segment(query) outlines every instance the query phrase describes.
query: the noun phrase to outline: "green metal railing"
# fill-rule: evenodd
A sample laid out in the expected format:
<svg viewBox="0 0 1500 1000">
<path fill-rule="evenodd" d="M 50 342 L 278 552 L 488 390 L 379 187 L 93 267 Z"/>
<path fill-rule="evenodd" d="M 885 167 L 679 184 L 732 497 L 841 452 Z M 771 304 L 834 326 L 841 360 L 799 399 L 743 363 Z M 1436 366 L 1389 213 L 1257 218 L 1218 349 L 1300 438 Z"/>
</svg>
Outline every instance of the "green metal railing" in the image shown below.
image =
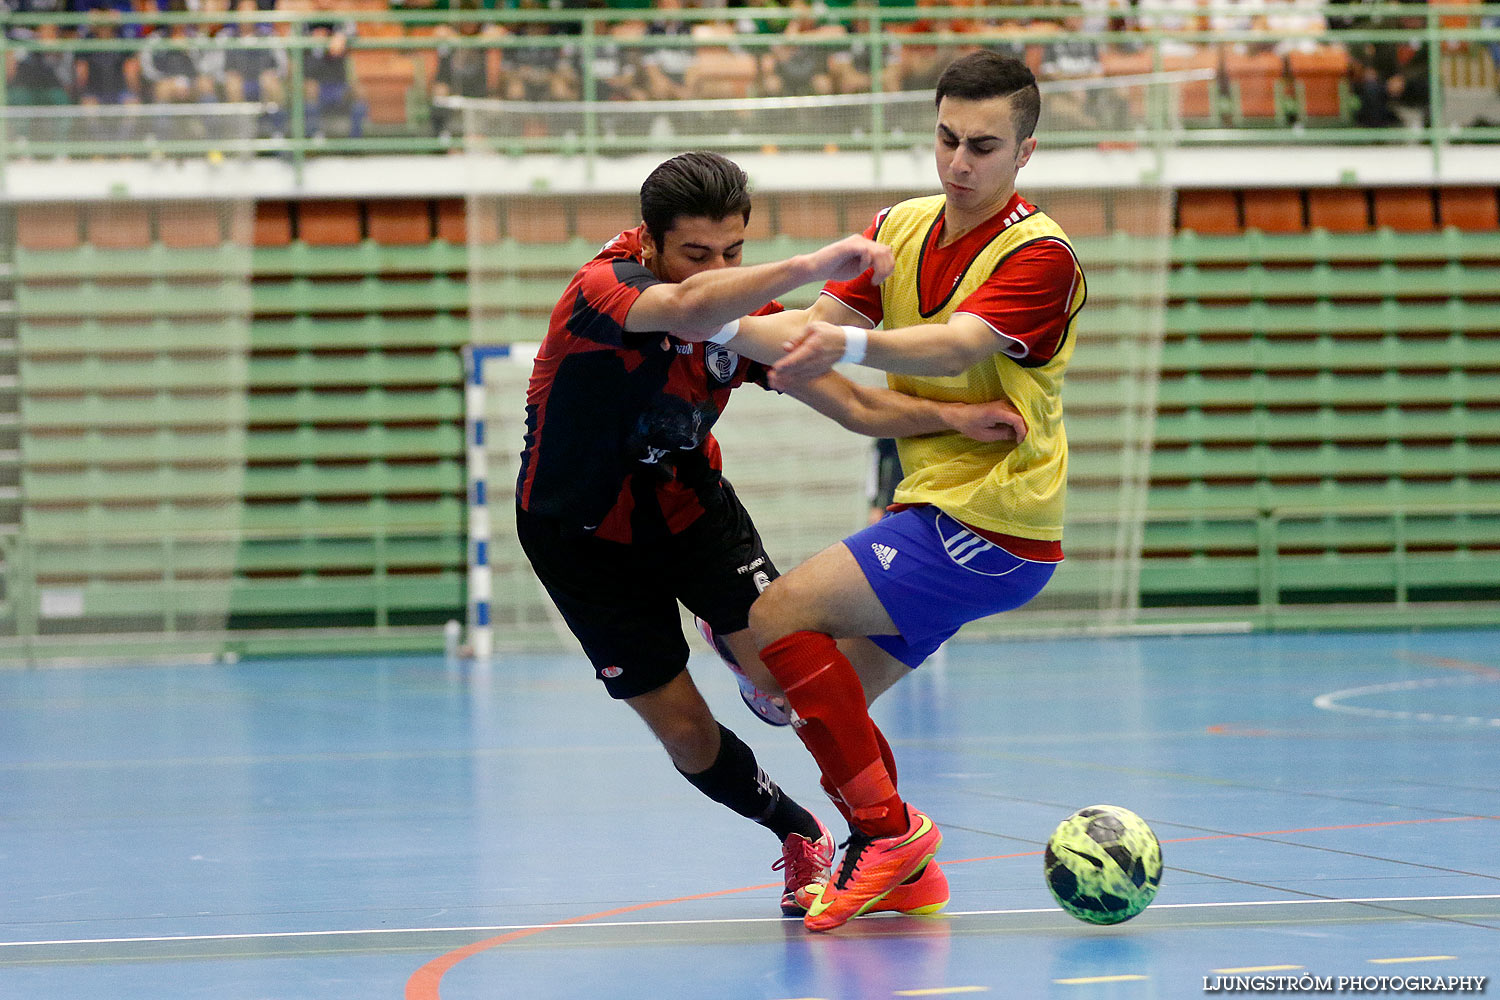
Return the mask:
<svg viewBox="0 0 1500 1000">
<path fill-rule="evenodd" d="M 723 10 L 429 11 L 133 14 L 114 26 L 168 30 L 173 25 L 193 25 L 206 35 L 171 40 L 169 45 L 193 50 L 274 49 L 286 52 L 285 107 L 277 109 L 278 128 L 235 139 L 229 148 L 243 152 L 288 157 L 296 165 L 317 154 L 425 154 L 459 149 L 463 137 L 433 131 L 431 71 L 439 48 L 485 50 L 504 58 L 516 50 L 550 48 L 573 70 L 577 98 L 584 106 L 577 129 L 561 135 L 542 127 L 511 141 L 512 152 L 571 152 L 589 159 L 632 152 L 676 150 L 688 144 L 746 148 L 814 148 L 827 144 L 881 155 L 893 148 L 884 100 L 870 101 L 863 116 L 847 116 L 842 134 L 795 129 L 750 134 L 723 127 L 669 135 L 611 134 L 605 122 L 618 105 L 600 100 L 599 58 L 616 53 L 728 47 L 756 58 L 792 45 L 865 53 L 871 93 L 881 93 L 886 70 L 898 60 L 903 46 L 933 46 L 948 53 L 983 44 L 1037 53 L 1051 44 L 1084 41 L 1110 48 L 1145 47 L 1157 72 L 1171 67 L 1173 46 L 1260 47 L 1307 36 L 1267 30 L 1170 30 L 1177 10 L 1135 10 L 1101 30 L 1080 31 L 1078 7 L 930 8 L 863 6 L 828 10 L 817 21 L 844 27 L 842 36 L 787 35 L 778 30 L 791 14 L 771 7 Z M 1184 123 L 1173 115 L 1171 100 L 1152 99 L 1129 123 L 1047 133 L 1049 143 L 1088 145 L 1126 140 L 1162 145 L 1426 144 L 1437 164 L 1450 143 L 1500 142 L 1500 125 L 1452 120 L 1445 66 L 1468 60 L 1494 85 L 1489 46 L 1500 56 L 1500 4 L 1369 4 L 1326 6 L 1327 17 L 1358 22 L 1321 32 L 1316 41 L 1348 47 L 1379 45 L 1409 46 L 1426 60 L 1431 99 L 1409 128 L 1373 128 L 1295 121 L 1282 114 L 1262 124 L 1238 125 L 1220 109 L 1206 121 Z M 327 44 L 314 28 L 336 20 L 347 29 L 354 89 L 404 89 L 400 120 L 373 122 L 363 135 L 308 135 L 303 55 Z M 36 38 L 43 23 L 83 34 L 99 23 L 99 15 L 2 15 L 4 53 L 8 60 L 32 52 L 156 51 L 169 43 L 154 38 Z M 9 114 L 0 133 L 0 161 L 17 157 L 143 155 L 140 137 L 104 139 L 30 137 L 18 134 L 49 117 L 44 107 Z M 729 33 L 709 36 L 616 34 L 617 25 L 646 19 L 720 27 Z M 187 156 L 226 151 L 223 137 L 158 138 L 148 150 L 154 155 Z M 231 23 L 271 25 L 274 33 L 229 39 L 209 36 L 206 29 Z M 1242 17 L 1236 5 L 1211 5 L 1197 10 L 1202 17 Z M 531 24 L 544 24 L 552 34 L 521 34 Z M 919 23 L 934 29 L 916 36 L 906 32 Z M 478 34 L 453 29 L 466 23 L 480 25 Z M 370 63 L 381 51 L 391 57 L 384 66 Z M 1214 88 L 1220 103 L 1231 96 Z M 546 116 L 545 101 L 534 112 Z"/>
</svg>

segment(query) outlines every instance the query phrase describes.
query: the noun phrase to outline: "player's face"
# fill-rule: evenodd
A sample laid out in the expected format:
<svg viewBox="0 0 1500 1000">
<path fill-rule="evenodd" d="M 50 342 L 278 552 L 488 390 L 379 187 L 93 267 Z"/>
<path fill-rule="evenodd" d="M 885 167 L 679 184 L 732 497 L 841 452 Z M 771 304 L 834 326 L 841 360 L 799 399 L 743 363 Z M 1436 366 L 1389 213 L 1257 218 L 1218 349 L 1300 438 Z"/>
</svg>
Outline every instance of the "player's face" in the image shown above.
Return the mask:
<svg viewBox="0 0 1500 1000">
<path fill-rule="evenodd" d="M 705 217 L 679 217 L 665 235 L 661 251 L 657 252 L 654 241 L 648 237 L 644 242 L 643 252 L 646 266 L 658 277 L 665 281 L 677 283 L 699 272 L 739 265 L 745 240 L 745 222 L 739 214 L 733 214 L 717 220 Z"/>
<path fill-rule="evenodd" d="M 1010 98 L 1004 97 L 973 100 L 944 97 L 938 109 L 935 144 L 937 170 L 951 209 L 965 214 L 987 216 L 1002 208 L 1013 194 L 1018 171 L 1028 161 L 1036 143 L 1034 136 L 1018 143 Z"/>
</svg>

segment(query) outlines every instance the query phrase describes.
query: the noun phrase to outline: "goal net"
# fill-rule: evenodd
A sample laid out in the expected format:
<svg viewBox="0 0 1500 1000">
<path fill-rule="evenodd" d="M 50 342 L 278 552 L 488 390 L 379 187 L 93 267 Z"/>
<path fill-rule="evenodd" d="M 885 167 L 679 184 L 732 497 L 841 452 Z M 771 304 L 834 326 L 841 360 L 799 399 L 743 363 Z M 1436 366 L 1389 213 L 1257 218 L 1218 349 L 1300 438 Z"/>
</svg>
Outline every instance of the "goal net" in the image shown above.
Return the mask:
<svg viewBox="0 0 1500 1000">
<path fill-rule="evenodd" d="M 638 223 L 638 185 L 656 164 L 680 149 L 720 148 L 748 170 L 755 196 L 745 263 L 776 259 L 860 230 L 887 204 L 932 191 L 931 95 L 896 94 L 810 109 L 803 100 L 676 102 L 668 119 L 673 146 L 658 153 L 643 139 L 633 148 L 619 136 L 652 137 L 649 115 L 669 115 L 668 109 L 610 104 L 620 149 L 586 168 L 554 162 L 555 173 L 525 176 L 520 152 L 546 131 L 568 144 L 601 127 L 578 106 L 459 100 L 467 137 L 471 315 L 473 344 L 504 347 L 477 367 L 470 390 L 470 418 L 483 424 L 482 439 L 471 438 L 471 486 L 482 477 L 487 511 L 472 511 L 471 635 L 483 635 L 478 646 L 572 647 L 514 539 L 510 509 L 524 424 L 524 395 L 531 357 L 568 278 L 614 234 Z M 1070 630 L 1125 627 L 1133 622 L 1174 196 L 1153 179 L 1159 165 L 1149 141 L 1100 150 L 1098 135 L 1148 135 L 1144 117 L 1150 108 L 1170 105 L 1170 86 L 1159 100 L 1139 100 L 1112 80 L 1085 85 L 1064 128 L 1039 130 L 1040 150 L 1020 179 L 1021 193 L 1057 219 L 1072 238 L 1089 281 L 1089 300 L 1070 335 L 1077 339 L 1064 397 L 1070 446 L 1070 499 L 1064 546 L 1068 557 L 1045 593 L 1025 609 L 968 626 L 965 635 L 986 636 L 1052 627 Z M 787 398 L 745 386 L 713 430 L 723 449 L 725 469 L 783 572 L 868 523 L 873 444 Z M 818 151 L 806 154 L 761 144 L 769 121 L 796 122 L 795 114 L 807 115 Z M 812 303 L 818 288 L 809 286 L 783 298 L 793 308 Z M 857 367 L 849 376 L 878 383 L 881 374 Z M 874 141 L 871 122 L 900 122 Z M 1119 186 L 1100 186 L 1100 176 L 1119 177 Z"/>
<path fill-rule="evenodd" d="M 3 221 L 9 307 L 0 312 L 7 369 L 0 398 L 0 579 L 3 583 L 0 659 L 131 658 L 168 653 L 209 656 L 222 648 L 241 547 L 246 442 L 253 200 L 224 192 L 246 189 L 239 177 L 251 152 L 258 106 L 196 105 L 188 112 L 176 107 L 9 108 L 0 122 L 5 134 Z"/>
</svg>

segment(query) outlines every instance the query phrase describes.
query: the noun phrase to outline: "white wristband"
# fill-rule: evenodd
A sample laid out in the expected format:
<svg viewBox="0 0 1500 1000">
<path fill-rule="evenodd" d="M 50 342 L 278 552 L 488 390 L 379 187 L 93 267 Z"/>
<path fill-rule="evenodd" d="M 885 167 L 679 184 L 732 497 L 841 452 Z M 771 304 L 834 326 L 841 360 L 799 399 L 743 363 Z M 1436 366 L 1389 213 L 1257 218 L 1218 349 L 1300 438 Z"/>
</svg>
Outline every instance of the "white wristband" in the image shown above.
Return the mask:
<svg viewBox="0 0 1500 1000">
<path fill-rule="evenodd" d="M 866 354 L 869 331 L 858 327 L 846 325 L 841 327 L 845 334 L 846 342 L 844 352 L 839 360 L 843 363 L 852 363 L 857 364 L 862 362 Z"/>
<path fill-rule="evenodd" d="M 724 345 L 738 334 L 740 322 L 739 319 L 735 319 L 721 327 L 715 334 L 708 338 L 708 342 L 718 345 Z"/>
</svg>

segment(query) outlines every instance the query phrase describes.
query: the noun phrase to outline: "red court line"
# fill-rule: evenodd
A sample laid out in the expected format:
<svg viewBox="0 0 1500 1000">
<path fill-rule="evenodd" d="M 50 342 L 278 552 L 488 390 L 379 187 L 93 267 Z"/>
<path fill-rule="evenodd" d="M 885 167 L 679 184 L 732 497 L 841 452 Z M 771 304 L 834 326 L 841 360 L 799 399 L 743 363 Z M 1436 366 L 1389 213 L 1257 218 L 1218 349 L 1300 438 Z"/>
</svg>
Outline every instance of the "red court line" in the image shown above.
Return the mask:
<svg viewBox="0 0 1500 1000">
<path fill-rule="evenodd" d="M 405 1000 L 440 1000 L 439 985 L 444 974 L 462 961 L 492 948 L 551 929 L 679 903 L 740 893 L 781 887 L 781 882 L 776 882 L 678 897 L 642 903 L 570 918 L 539 926 L 521 929 L 474 943 L 444 954 L 419 968 L 408 981 L 405 991 Z"/>
<path fill-rule="evenodd" d="M 440 985 L 443 976 L 454 967 L 469 958 L 498 946 L 552 929 L 679 903 L 781 887 L 779 882 L 722 890 L 642 903 L 570 918 L 543 925 L 521 929 L 470 944 L 442 955 L 419 968 L 406 983 L 405 1000 L 441 1000 Z M 1497 819 L 1478 815 L 1386 821 L 1247 833 L 1231 833 L 1169 839 L 1161 843 L 1181 843 L 1223 839 L 1248 838 L 1392 826 Z M 1042 850 L 969 858 L 942 862 L 950 865 L 1041 856 Z"/>
</svg>

